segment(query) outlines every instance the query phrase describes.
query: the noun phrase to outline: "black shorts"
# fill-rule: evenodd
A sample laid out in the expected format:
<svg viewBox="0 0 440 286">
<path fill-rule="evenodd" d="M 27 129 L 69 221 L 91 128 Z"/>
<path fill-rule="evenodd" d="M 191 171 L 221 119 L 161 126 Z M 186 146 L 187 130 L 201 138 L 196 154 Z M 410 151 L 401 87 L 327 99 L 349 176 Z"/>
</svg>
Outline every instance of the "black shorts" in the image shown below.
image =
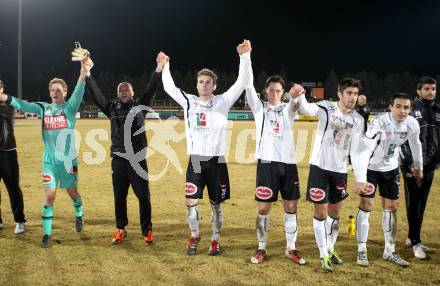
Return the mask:
<svg viewBox="0 0 440 286">
<path fill-rule="evenodd" d="M 296 164 L 288 164 L 280 162 L 274 162 L 258 160 L 257 168 L 256 187 L 255 200 L 262 202 L 274 202 L 278 200 L 278 192 L 280 192 L 283 200 L 298 200 L 300 197 L 300 188 L 298 176 L 298 172 Z"/>
<path fill-rule="evenodd" d="M 205 186 L 207 186 L 209 197 L 213 203 L 218 204 L 230 198 L 230 186 L 227 165 L 223 156 L 206 156 L 190 155 L 186 175 L 185 194 L 187 199 L 202 199 Z"/>
<path fill-rule="evenodd" d="M 379 187 L 379 193 L 381 197 L 392 200 L 396 200 L 399 198 L 400 184 L 400 178 L 399 169 L 397 169 L 385 172 L 376 171 L 370 170 L 367 171 L 367 188 L 368 192 L 360 195 L 369 198 L 375 198 L 376 188 Z"/>
<path fill-rule="evenodd" d="M 335 204 L 340 202 L 347 198 L 348 194 L 346 190 L 347 182 L 347 173 L 342 173 L 334 172 L 322 169 L 314 165 L 310 165 L 310 169 L 308 181 L 307 194 L 306 199 L 316 204 L 324 204 L 328 203 Z"/>
</svg>

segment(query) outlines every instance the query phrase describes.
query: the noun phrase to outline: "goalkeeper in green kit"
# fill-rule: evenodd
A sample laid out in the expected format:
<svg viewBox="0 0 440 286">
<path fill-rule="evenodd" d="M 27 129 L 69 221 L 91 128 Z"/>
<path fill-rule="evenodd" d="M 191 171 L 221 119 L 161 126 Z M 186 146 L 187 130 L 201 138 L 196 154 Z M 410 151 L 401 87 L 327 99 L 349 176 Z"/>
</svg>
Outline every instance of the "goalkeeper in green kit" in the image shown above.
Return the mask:
<svg viewBox="0 0 440 286">
<path fill-rule="evenodd" d="M 85 77 L 90 73 L 93 63 L 89 57 L 89 51 L 78 48 L 71 54 L 76 56 L 76 60 L 81 61 L 81 72 L 76 86 L 69 100 L 66 101 L 67 91 L 67 85 L 64 80 L 56 78 L 52 79 L 49 83 L 49 93 L 52 103 L 32 102 L 27 102 L 5 94 L 0 89 L 0 100 L 23 112 L 29 112 L 37 114 L 42 118 L 42 135 L 45 147 L 43 152 L 42 175 L 42 184 L 45 191 L 45 200 L 42 210 L 42 222 L 44 235 L 42 241 L 41 246 L 45 248 L 51 246 L 52 225 L 52 221 L 54 213 L 54 209 L 53 205 L 58 184 L 60 188 L 66 189 L 73 202 L 73 206 L 75 210 L 75 223 L 76 231 L 79 232 L 83 229 L 83 217 L 82 200 L 77 188 L 78 179 L 77 176 L 77 162 L 75 145 L 74 130 L 76 120 L 76 116 L 83 98 L 85 87 Z"/>
</svg>

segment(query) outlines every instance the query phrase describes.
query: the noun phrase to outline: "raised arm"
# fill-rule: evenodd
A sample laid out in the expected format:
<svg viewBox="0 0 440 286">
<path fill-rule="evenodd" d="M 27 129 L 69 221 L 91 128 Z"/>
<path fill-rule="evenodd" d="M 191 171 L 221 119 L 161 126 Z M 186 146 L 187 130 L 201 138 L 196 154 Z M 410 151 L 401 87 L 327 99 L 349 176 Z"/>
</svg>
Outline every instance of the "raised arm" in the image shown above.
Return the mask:
<svg viewBox="0 0 440 286">
<path fill-rule="evenodd" d="M 245 40 L 240 44 L 236 48 L 240 58 L 240 61 L 238 77 L 235 83 L 224 93 L 220 96 L 224 98 L 227 103 L 229 109 L 237 100 L 243 92 L 244 89 L 253 84 L 253 75 L 250 55 L 252 48 L 250 40 Z"/>
<path fill-rule="evenodd" d="M 87 76 L 90 76 L 90 72 L 93 66 L 93 63 L 89 57 L 85 57 L 81 62 L 81 66 L 80 75 L 78 79 L 78 81 L 70 99 L 66 102 L 67 104 L 67 111 L 71 114 L 72 114 L 76 113 L 79 109 L 81 102 L 82 102 L 85 90 L 85 80 Z"/>
<path fill-rule="evenodd" d="M 295 100 L 294 104 L 292 108 L 296 111 L 298 109 L 299 113 L 304 114 L 310 116 L 317 116 L 320 109 L 318 105 L 315 103 L 310 103 L 306 100 L 305 95 L 305 90 L 301 87 L 303 86 L 297 85 L 296 84 L 290 89 L 289 94 L 293 100 L 294 98 Z"/>
<path fill-rule="evenodd" d="M 102 112 L 108 117 L 110 117 L 110 108 L 111 104 L 105 97 L 102 93 L 93 77 L 91 75 L 86 77 L 86 92 L 88 96 L 92 98 Z"/>
<path fill-rule="evenodd" d="M 298 84 L 294 84 L 289 91 L 289 96 L 290 96 L 288 112 L 291 117 L 294 117 L 298 111 L 299 107 L 299 100 L 301 95 L 305 94 L 305 90 L 302 86 Z"/>
<path fill-rule="evenodd" d="M 251 109 L 254 114 L 258 113 L 259 112 L 263 109 L 263 103 L 261 99 L 259 98 L 257 93 L 253 85 L 251 86 L 246 87 L 245 92 L 246 90 L 246 97 L 247 103 Z"/>
<path fill-rule="evenodd" d="M 151 104 L 152 99 L 156 91 L 158 86 L 161 79 L 161 74 L 168 57 L 162 52 L 160 52 L 157 56 L 156 60 L 157 64 L 156 68 L 151 77 L 144 92 L 142 97 L 139 102 L 140 103 L 147 106 L 150 106 Z"/>
<path fill-rule="evenodd" d="M 0 86 L 0 101 L 5 102 L 5 103 L 10 105 L 16 109 L 26 112 L 34 113 L 39 115 L 42 116 L 44 112 L 43 104 L 41 103 L 36 103 L 24 101 L 4 93 L 4 88 Z"/>
<path fill-rule="evenodd" d="M 165 92 L 178 103 L 181 107 L 186 107 L 187 102 L 187 98 L 185 98 L 185 93 L 175 86 L 174 82 L 172 78 L 170 70 L 169 58 L 170 57 L 166 56 L 164 65 L 162 72 L 162 81 Z"/>
</svg>

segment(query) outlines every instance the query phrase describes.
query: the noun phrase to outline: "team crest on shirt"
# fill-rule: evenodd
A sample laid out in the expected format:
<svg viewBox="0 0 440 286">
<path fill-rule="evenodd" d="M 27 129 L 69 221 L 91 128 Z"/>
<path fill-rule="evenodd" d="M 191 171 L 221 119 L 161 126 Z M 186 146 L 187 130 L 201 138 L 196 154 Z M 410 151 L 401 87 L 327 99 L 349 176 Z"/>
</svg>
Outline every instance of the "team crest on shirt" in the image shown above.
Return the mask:
<svg viewBox="0 0 440 286">
<path fill-rule="evenodd" d="M 325 191 L 323 189 L 317 188 L 311 188 L 309 191 L 311 201 L 317 202 L 322 201 L 325 197 Z"/>
<path fill-rule="evenodd" d="M 197 118 L 197 126 L 207 127 L 206 126 L 207 124 L 206 115 L 205 113 L 198 113 L 196 114 Z"/>
<path fill-rule="evenodd" d="M 267 187 L 261 186 L 260 186 L 256 188 L 256 197 L 262 200 L 266 200 L 271 198 L 273 194 L 273 193 L 272 189 Z"/>
<path fill-rule="evenodd" d="M 210 130 L 210 126 L 207 113 L 195 113 L 196 120 L 195 123 L 195 127 L 197 131 L 206 131 L 206 132 Z"/>
<path fill-rule="evenodd" d="M 51 115 L 52 111 L 51 105 L 50 107 L 49 105 L 45 111 L 45 116 L 47 116 Z"/>
<path fill-rule="evenodd" d="M 270 121 L 270 124 L 272 128 L 273 133 L 275 134 L 279 134 L 280 132 L 280 121 L 276 120 L 277 121 Z"/>
<path fill-rule="evenodd" d="M 405 139 L 407 137 L 407 133 L 409 132 L 401 132 L 400 135 L 400 139 Z"/>
</svg>

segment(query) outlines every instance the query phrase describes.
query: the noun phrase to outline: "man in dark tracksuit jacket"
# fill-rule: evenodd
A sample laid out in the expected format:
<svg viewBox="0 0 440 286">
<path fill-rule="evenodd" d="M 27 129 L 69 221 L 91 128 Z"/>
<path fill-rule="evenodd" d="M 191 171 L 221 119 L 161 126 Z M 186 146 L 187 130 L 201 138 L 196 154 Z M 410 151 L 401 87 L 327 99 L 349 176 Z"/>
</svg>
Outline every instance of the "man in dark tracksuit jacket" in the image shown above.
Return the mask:
<svg viewBox="0 0 440 286">
<path fill-rule="evenodd" d="M 148 244 L 153 243 L 153 235 L 151 217 L 151 206 L 148 179 L 134 169 L 128 160 L 118 155 L 118 153 L 126 153 L 126 146 L 130 146 L 135 154 L 147 147 L 147 141 L 145 131 L 135 135 L 137 131 L 144 127 L 145 116 L 145 112 L 138 112 L 135 116 L 131 126 L 131 145 L 125 145 L 130 143 L 124 141 L 124 128 L 125 122 L 132 108 L 142 105 L 149 106 L 152 98 L 156 90 L 161 78 L 161 73 L 163 66 L 158 65 L 145 90 L 142 98 L 137 102 L 133 100 L 133 89 L 130 83 L 126 82 L 119 83 L 117 91 L 119 96 L 117 100 L 109 101 L 104 97 L 92 76 L 86 78 L 86 93 L 91 96 L 101 110 L 111 121 L 111 135 L 112 177 L 115 205 L 116 225 L 117 229 L 113 234 L 112 239 L 113 244 L 121 243 L 125 238 L 127 233 L 124 227 L 128 224 L 127 211 L 127 197 L 130 184 L 134 192 L 139 201 L 140 217 L 140 222 L 144 241 Z M 139 162 L 141 169 L 147 173 L 146 152 L 143 160 Z"/>
<path fill-rule="evenodd" d="M 0 181 L 2 178 L 9 194 L 10 202 L 16 224 L 15 234 L 19 234 L 25 232 L 25 221 L 23 197 L 21 189 L 19 185 L 19 168 L 16 148 L 16 144 L 13 127 L 15 111 L 13 107 L 12 107 L 3 103 L 0 106 Z M 0 81 L 0 94 L 3 93 L 4 86 L 2 81 Z M 3 228 L 1 213 L 0 214 L 0 228 Z"/>
<path fill-rule="evenodd" d="M 420 236 L 424 213 L 428 197 L 431 187 L 436 167 L 440 162 L 440 105 L 434 102 L 436 95 L 436 80 L 430 77 L 425 76 L 420 78 L 417 84 L 417 92 L 419 96 L 414 103 L 411 115 L 418 120 L 420 127 L 420 140 L 422 144 L 423 162 L 423 178 L 420 182 L 415 179 L 411 171 L 413 161 L 410 149 L 408 144 L 402 146 L 401 151 L 401 167 L 405 184 L 405 193 L 407 216 L 409 228 L 408 237 L 406 244 L 412 246 L 415 257 L 421 259 L 425 259 L 428 248 L 422 244 Z"/>
</svg>

